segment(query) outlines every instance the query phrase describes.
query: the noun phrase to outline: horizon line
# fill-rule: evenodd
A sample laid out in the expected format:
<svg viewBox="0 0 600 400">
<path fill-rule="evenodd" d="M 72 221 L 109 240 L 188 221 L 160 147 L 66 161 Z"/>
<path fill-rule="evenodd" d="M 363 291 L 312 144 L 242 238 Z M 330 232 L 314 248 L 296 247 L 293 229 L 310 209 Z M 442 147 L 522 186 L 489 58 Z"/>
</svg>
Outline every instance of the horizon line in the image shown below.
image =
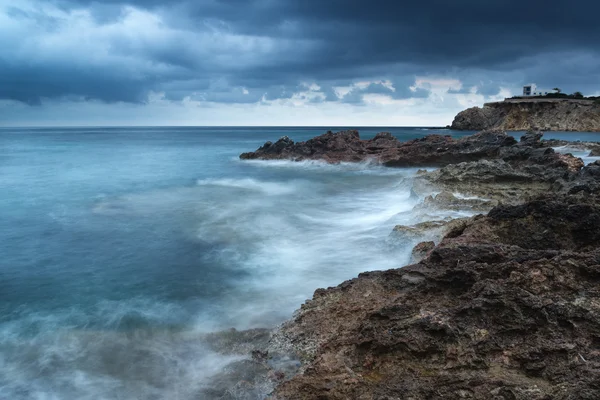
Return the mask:
<svg viewBox="0 0 600 400">
<path fill-rule="evenodd" d="M 48 128 L 415 128 L 438 129 L 450 129 L 449 125 L 445 126 L 421 125 L 28 125 L 1 125 L 0 129 L 21 128 L 32 129 L 37 128 L 41 129 Z"/>
</svg>

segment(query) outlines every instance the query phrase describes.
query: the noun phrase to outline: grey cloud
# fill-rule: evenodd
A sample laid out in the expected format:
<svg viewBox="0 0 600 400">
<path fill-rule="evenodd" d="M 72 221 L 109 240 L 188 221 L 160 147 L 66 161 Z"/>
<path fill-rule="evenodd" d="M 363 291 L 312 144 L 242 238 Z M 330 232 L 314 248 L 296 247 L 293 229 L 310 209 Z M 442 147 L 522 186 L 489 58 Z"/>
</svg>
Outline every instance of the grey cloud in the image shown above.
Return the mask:
<svg viewBox="0 0 600 400">
<path fill-rule="evenodd" d="M 63 97 L 78 97 L 84 99 L 96 99 L 108 102 L 121 102 L 141 103 L 145 101 L 148 87 L 152 82 L 142 79 L 135 79 L 129 76 L 120 76 L 111 72 L 107 73 L 100 69 L 81 70 L 76 67 L 64 66 L 9 66 L 5 63 L 0 62 L 0 98 L 20 101 L 32 105 L 39 105 L 43 98 L 55 98 L 58 92 Z"/>
<path fill-rule="evenodd" d="M 218 102 L 247 102 L 288 98 L 301 91 L 301 82 L 315 82 L 322 87 L 323 101 L 341 101 L 360 104 L 365 93 L 384 94 L 396 99 L 429 96 L 427 89 L 409 90 L 416 75 L 442 75 L 450 73 L 463 81 L 465 89 L 476 85 L 478 93 L 488 96 L 498 94 L 500 85 L 534 81 L 541 85 L 559 85 L 567 90 L 600 91 L 600 50 L 597 45 L 600 40 L 596 19 L 600 12 L 600 3 L 595 0 L 576 0 L 566 3 L 555 0 L 489 0 L 426 0 L 406 2 L 375 0 L 314 0 L 292 1 L 256 0 L 165 1 L 151 0 L 57 0 L 52 3 L 67 13 L 73 10 L 87 10 L 99 26 L 113 24 L 121 19 L 124 6 L 137 7 L 161 18 L 161 24 L 172 33 L 172 37 L 157 37 L 152 32 L 141 40 L 131 39 L 139 32 L 123 32 L 105 42 L 92 43 L 79 54 L 61 54 L 51 63 L 37 62 L 35 52 L 23 58 L 20 44 L 28 41 L 20 32 L 0 34 L 0 44 L 5 50 L 0 57 L 0 97 L 35 104 L 44 99 L 77 96 L 111 102 L 141 102 L 149 91 L 163 91 L 168 99 L 181 99 L 188 96 Z M 14 6 L 4 12 L 18 23 L 30 22 L 42 31 L 58 32 L 64 20 Z M 340 100 L 332 90 L 332 86 L 346 86 L 361 80 L 377 81 L 381 79 L 392 80 L 395 91 L 375 82 L 365 89 L 354 89 Z M 210 38 L 222 45 L 209 51 Z M 209 41 L 200 43 L 197 35 L 205 35 Z M 220 81 L 228 83 L 219 88 L 213 84 Z M 119 61 L 109 60 L 114 55 L 121 57 Z M 575 64 L 564 57 L 580 61 Z"/>
<path fill-rule="evenodd" d="M 362 88 L 360 87 L 354 87 L 346 94 L 342 97 L 342 101 L 346 103 L 356 104 L 360 104 L 363 102 L 365 94 L 379 94 L 387 96 L 393 99 L 424 98 L 428 97 L 430 93 L 429 90 L 421 88 L 411 89 L 410 87 L 413 82 L 414 84 L 414 76 L 410 81 L 406 79 L 399 81 L 392 82 L 392 85 L 387 85 L 382 82 L 373 82 Z"/>
<path fill-rule="evenodd" d="M 472 92 L 468 86 L 464 86 L 459 89 L 457 89 L 449 88 L 448 91 L 449 94 L 468 94 Z"/>
<path fill-rule="evenodd" d="M 477 86 L 477 92 L 475 93 L 480 94 L 486 96 L 494 96 L 499 94 L 501 90 L 501 87 L 499 83 L 496 83 L 490 82 L 488 83 L 484 83 Z"/>
</svg>

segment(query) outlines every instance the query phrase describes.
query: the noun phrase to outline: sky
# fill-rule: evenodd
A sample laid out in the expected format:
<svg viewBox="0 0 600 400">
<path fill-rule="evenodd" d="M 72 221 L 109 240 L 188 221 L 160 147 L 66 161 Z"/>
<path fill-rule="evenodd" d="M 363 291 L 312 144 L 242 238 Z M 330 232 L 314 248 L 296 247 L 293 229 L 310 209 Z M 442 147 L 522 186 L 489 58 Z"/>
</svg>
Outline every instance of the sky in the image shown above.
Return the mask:
<svg viewBox="0 0 600 400">
<path fill-rule="evenodd" d="M 545 89 L 557 87 L 568 93 L 580 91 L 587 95 L 600 95 L 600 0 L 424 0 L 414 1 L 360 0 L 45 0 L 0 0 L 0 126 L 252 125 L 339 126 L 446 126 L 460 110 L 520 93 L 522 85 L 532 82 Z"/>
</svg>

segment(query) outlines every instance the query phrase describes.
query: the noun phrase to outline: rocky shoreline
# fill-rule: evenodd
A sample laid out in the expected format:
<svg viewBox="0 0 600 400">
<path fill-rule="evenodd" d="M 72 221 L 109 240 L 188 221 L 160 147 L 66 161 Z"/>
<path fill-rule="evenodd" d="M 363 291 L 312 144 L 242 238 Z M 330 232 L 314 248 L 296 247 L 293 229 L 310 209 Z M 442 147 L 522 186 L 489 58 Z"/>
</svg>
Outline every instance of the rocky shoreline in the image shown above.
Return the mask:
<svg viewBox="0 0 600 400">
<path fill-rule="evenodd" d="M 285 138 L 266 144 L 255 152 L 241 154 L 242 159 L 322 160 L 327 162 L 370 161 L 389 166 L 440 167 L 431 171 L 418 171 L 412 191 L 424 200 L 420 206 L 429 209 L 469 210 L 477 216 L 449 221 L 429 221 L 413 226 L 397 226 L 392 233 L 414 241 L 413 264 L 391 270 L 364 273 L 334 288 L 318 289 L 292 318 L 254 348 L 252 363 L 257 369 L 253 384 L 272 385 L 272 399 L 430 399 L 434 398 L 513 399 L 600 399 L 600 202 L 600 160 L 586 166 L 579 158 L 553 151 L 553 141 L 543 141 L 541 132 L 528 132 L 519 142 L 502 131 L 492 130 L 459 139 L 437 135 L 402 143 L 385 132 L 370 140 L 361 140 L 357 131 L 331 132 L 300 144 Z"/>
</svg>

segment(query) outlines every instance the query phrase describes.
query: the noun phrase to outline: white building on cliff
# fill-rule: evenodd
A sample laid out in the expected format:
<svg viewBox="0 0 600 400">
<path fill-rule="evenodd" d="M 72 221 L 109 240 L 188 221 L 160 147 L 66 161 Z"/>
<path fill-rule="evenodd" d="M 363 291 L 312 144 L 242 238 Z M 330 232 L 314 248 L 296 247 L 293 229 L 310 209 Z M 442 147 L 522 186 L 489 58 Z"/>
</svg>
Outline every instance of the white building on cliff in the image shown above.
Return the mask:
<svg viewBox="0 0 600 400">
<path fill-rule="evenodd" d="M 523 86 L 523 92 L 522 96 L 526 97 L 537 96 L 544 96 L 548 94 L 554 92 L 551 90 L 544 90 L 537 88 L 536 83 L 535 85 L 534 83 Z"/>
</svg>

